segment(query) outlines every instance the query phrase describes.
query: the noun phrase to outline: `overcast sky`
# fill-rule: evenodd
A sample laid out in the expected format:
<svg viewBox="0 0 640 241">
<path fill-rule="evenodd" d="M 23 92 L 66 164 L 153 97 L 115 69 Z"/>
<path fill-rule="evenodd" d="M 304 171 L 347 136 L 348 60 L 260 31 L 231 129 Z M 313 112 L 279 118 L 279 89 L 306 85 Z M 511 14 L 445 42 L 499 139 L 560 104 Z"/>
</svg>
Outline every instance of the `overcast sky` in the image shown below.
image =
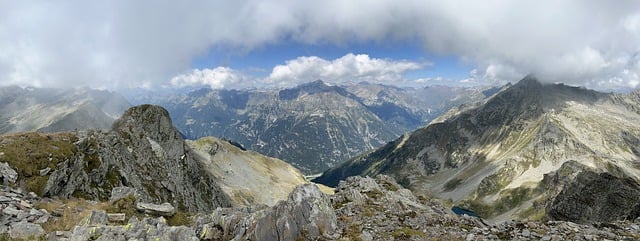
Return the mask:
<svg viewBox="0 0 640 241">
<path fill-rule="evenodd" d="M 112 89 L 134 87 L 156 88 L 208 85 L 214 88 L 281 87 L 321 79 L 334 83 L 357 81 L 413 85 L 450 83 L 454 85 L 500 83 L 518 80 L 528 73 L 534 73 L 545 82 L 559 82 L 599 89 L 640 88 L 640 1 L 561 0 L 551 1 L 511 0 L 464 1 L 460 0 L 377 0 L 355 1 L 334 0 L 316 1 L 299 0 L 211 1 L 132 1 L 128 0 L 92 1 L 22 1 L 0 0 L 0 84 L 47 87 L 85 86 Z"/>
</svg>

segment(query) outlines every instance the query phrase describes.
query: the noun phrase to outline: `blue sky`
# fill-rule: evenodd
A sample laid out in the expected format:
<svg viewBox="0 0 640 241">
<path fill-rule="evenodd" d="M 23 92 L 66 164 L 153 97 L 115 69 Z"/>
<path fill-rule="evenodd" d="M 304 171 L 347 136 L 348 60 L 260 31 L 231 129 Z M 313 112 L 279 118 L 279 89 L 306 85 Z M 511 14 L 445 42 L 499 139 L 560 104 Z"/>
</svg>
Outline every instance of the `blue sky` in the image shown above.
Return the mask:
<svg viewBox="0 0 640 241">
<path fill-rule="evenodd" d="M 532 72 L 543 82 L 558 82 L 598 89 L 627 89 L 640 87 L 640 0 L 603 1 L 563 0 L 543 2 L 532 0 L 504 0 L 484 1 L 462 0 L 376 0 L 358 1 L 329 0 L 323 1 L 298 0 L 179 1 L 123 0 L 92 2 L 77 0 L 55 1 L 33 0 L 29 1 L 0 1 L 0 85 L 11 85 L 45 87 L 71 87 L 84 86 L 107 89 L 140 88 L 181 88 L 201 85 L 219 88 L 287 87 L 320 78 L 331 83 L 362 81 L 386 84 L 411 85 L 445 84 L 454 85 L 493 85 L 516 81 Z"/>
<path fill-rule="evenodd" d="M 370 41 L 363 43 L 351 43 L 338 45 L 332 44 L 304 44 L 291 41 L 286 41 L 276 44 L 271 44 L 249 51 L 238 50 L 228 46 L 219 46 L 213 47 L 204 55 L 193 59 L 191 67 L 199 69 L 212 68 L 219 66 L 226 66 L 231 68 L 244 70 L 252 73 L 259 77 L 266 77 L 274 66 L 282 64 L 286 61 L 301 56 L 315 56 L 325 59 L 336 59 L 350 53 L 357 54 L 366 54 L 373 58 L 405 60 L 430 63 L 430 65 L 418 70 L 409 71 L 402 75 L 409 79 L 432 78 L 442 78 L 456 80 L 468 78 L 470 72 L 474 66 L 470 63 L 465 63 L 456 56 L 430 53 L 423 48 L 419 42 L 401 41 L 394 41 L 390 43 L 377 43 Z"/>
</svg>

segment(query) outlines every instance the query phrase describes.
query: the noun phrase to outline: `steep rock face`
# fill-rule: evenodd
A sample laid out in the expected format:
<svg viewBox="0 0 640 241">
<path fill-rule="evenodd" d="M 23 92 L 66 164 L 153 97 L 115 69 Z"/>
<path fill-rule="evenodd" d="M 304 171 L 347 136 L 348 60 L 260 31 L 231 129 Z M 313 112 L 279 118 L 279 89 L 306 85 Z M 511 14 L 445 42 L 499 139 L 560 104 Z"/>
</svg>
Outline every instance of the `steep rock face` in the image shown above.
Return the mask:
<svg viewBox="0 0 640 241">
<path fill-rule="evenodd" d="M 239 205 L 263 205 L 274 206 L 278 201 L 286 200 L 289 194 L 297 186 L 303 184 L 308 183 L 300 171 L 284 161 L 274 158 L 267 157 L 252 151 L 243 150 L 227 141 L 212 137 L 205 137 L 194 141 L 188 140 L 186 141 L 189 148 L 197 155 L 197 159 L 201 161 L 204 165 L 205 170 L 214 176 L 224 192 L 232 199 L 234 204 Z"/>
<path fill-rule="evenodd" d="M 158 106 L 143 105 L 130 108 L 113 126 L 114 130 L 109 132 L 97 131 L 92 130 L 78 133 L 78 140 L 74 144 L 77 150 L 72 157 L 59 163 L 48 179 L 43 192 L 45 196 L 55 196 L 66 197 L 73 196 L 106 200 L 112 188 L 119 186 L 127 186 L 135 188 L 143 201 L 157 203 L 168 202 L 182 210 L 193 211 L 206 211 L 222 206 L 231 206 L 230 200 L 216 183 L 215 178 L 204 170 L 201 163 L 195 159 L 178 132 L 173 127 L 167 111 Z"/>
<path fill-rule="evenodd" d="M 77 129 L 109 129 L 115 119 L 131 106 L 122 96 L 113 92 L 88 89 L 84 88 L 70 89 L 57 89 L 23 88 L 11 86 L 7 87 L 0 87 L 0 134 L 30 131 L 43 131 L 47 132 L 66 131 Z"/>
<path fill-rule="evenodd" d="M 252 150 L 287 161 L 306 174 L 316 174 L 340 162 L 367 150 L 380 146 L 405 132 L 425 124 L 438 113 L 452 105 L 446 104 L 484 96 L 480 91 L 468 89 L 453 89 L 449 92 L 444 88 L 412 89 L 405 90 L 394 87 L 370 84 L 360 84 L 346 87 L 329 85 L 322 81 L 315 81 L 292 88 L 276 90 L 253 90 L 249 91 L 201 89 L 185 95 L 176 95 L 159 99 L 155 97 L 144 101 L 159 104 L 167 108 L 171 113 L 177 128 L 189 138 L 194 139 L 206 136 L 217 136 L 235 141 Z M 440 99 L 431 101 L 423 100 L 442 92 L 448 92 Z"/>
<path fill-rule="evenodd" d="M 572 171 L 563 167 L 558 172 L 564 173 L 555 175 L 562 175 L 566 180 L 563 186 L 559 186 L 561 191 L 546 205 L 546 211 L 549 217 L 556 220 L 561 220 L 570 221 L 578 223 L 608 223 L 617 220 L 634 220 L 640 216 L 640 184 L 631 178 L 617 177 L 605 172 L 598 173 L 585 166 Z M 572 165 L 581 165 L 576 163 Z"/>
<path fill-rule="evenodd" d="M 597 172 L 608 172 L 618 177 L 628 177 L 638 181 L 640 171 L 635 164 L 639 157 L 636 143 L 640 136 L 640 114 L 629 110 L 640 104 L 634 100 L 634 95 L 615 96 L 575 87 L 542 84 L 533 77 L 529 76 L 516 84 L 508 87 L 477 107 L 465 110 L 441 122 L 435 123 L 391 142 L 377 150 L 355 158 L 325 173 L 314 181 L 335 186 L 337 181 L 352 175 L 374 175 L 382 173 L 395 177 L 404 185 L 416 191 L 432 193 L 438 197 L 448 199 L 475 210 L 485 217 L 491 217 L 497 220 L 528 217 L 533 218 L 544 215 L 544 206 L 534 205 L 535 201 L 553 197 L 552 193 L 537 187 L 545 174 L 558 170 L 566 161 L 575 160 L 584 165 L 594 167 Z"/>
</svg>

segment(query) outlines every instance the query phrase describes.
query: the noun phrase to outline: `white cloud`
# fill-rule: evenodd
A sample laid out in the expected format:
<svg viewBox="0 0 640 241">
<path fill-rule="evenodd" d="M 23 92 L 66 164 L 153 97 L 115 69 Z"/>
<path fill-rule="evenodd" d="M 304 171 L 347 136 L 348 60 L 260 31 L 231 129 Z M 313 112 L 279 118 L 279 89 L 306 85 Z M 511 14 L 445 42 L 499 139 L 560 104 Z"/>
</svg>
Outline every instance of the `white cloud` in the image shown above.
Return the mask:
<svg viewBox="0 0 640 241">
<path fill-rule="evenodd" d="M 212 69 L 194 69 L 191 73 L 183 74 L 171 78 L 170 82 L 171 86 L 180 87 L 198 85 L 204 85 L 209 86 L 213 89 L 221 89 L 227 87 L 233 87 L 237 88 L 245 85 L 252 81 L 251 77 L 246 76 L 240 72 L 227 67 L 219 67 Z"/>
<path fill-rule="evenodd" d="M 268 78 L 267 83 L 278 83 L 286 85 L 297 84 L 312 81 L 317 79 L 321 79 L 333 82 L 358 81 L 365 81 L 383 83 L 403 80 L 402 75 L 408 71 L 422 69 L 429 63 L 420 63 L 408 61 L 371 58 L 365 54 L 361 54 L 355 55 L 350 53 L 335 60 L 330 61 L 315 56 L 305 57 L 300 57 L 292 60 L 286 61 L 286 64 L 275 66 Z"/>
<path fill-rule="evenodd" d="M 328 60 L 315 56 L 305 56 L 286 61 L 284 65 L 275 66 L 267 77 L 260 78 L 226 67 L 219 67 L 212 69 L 195 70 L 187 74 L 182 74 L 172 78 L 170 82 L 172 86 L 179 87 L 194 85 L 207 85 L 214 89 L 229 88 L 243 88 L 260 86 L 269 87 L 289 87 L 319 79 L 334 83 L 354 81 L 367 81 L 377 83 L 399 82 L 405 81 L 402 76 L 405 72 L 420 69 L 430 64 L 422 63 L 372 58 L 365 54 L 349 54 L 333 60 Z"/>
<path fill-rule="evenodd" d="M 175 74 L 187 72 L 194 58 L 205 54 L 213 47 L 223 46 L 234 51 L 244 52 L 286 40 L 308 44 L 332 44 L 344 46 L 357 42 L 420 41 L 427 52 L 458 56 L 476 66 L 478 70 L 497 80 L 512 80 L 514 74 L 535 73 L 550 80 L 592 86 L 613 82 L 631 86 L 637 81 L 638 68 L 632 64 L 640 48 L 640 0 L 622 0 L 614 2 L 593 0 L 523 1 L 496 0 L 490 1 L 441 0 L 301 1 L 294 0 L 194 1 L 136 1 L 120 0 L 92 2 L 76 0 L 60 1 L 0 1 L 0 80 L 2 84 L 57 86 L 89 85 L 118 87 L 149 83 L 157 85 L 166 84 Z M 291 70 L 280 73 L 302 79 L 302 74 L 324 75 L 303 66 L 324 63 L 313 59 L 296 59 L 300 66 L 287 63 Z M 328 68 L 332 76 L 343 77 L 346 70 Z M 367 72 L 369 66 L 359 66 L 363 76 L 370 77 L 377 72 Z M 397 72 L 381 73 L 391 78 Z"/>
</svg>

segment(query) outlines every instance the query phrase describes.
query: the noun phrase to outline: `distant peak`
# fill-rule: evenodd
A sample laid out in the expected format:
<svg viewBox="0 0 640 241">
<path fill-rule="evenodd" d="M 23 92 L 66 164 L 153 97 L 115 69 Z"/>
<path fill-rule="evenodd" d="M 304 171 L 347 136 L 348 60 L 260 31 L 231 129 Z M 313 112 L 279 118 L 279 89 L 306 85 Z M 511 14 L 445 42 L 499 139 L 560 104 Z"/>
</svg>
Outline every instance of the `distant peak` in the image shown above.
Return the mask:
<svg viewBox="0 0 640 241">
<path fill-rule="evenodd" d="M 309 94 L 314 94 L 334 91 L 342 94 L 346 91 L 341 88 L 337 86 L 333 86 L 328 84 L 322 80 L 317 80 L 312 82 L 306 83 L 290 89 L 281 90 L 279 93 L 280 99 L 287 100 L 294 99 L 299 96 L 301 92 L 305 92 Z"/>
<path fill-rule="evenodd" d="M 535 75 L 531 74 L 530 74 L 526 76 L 515 85 L 518 86 L 537 86 L 541 85 L 541 83 Z"/>
<path fill-rule="evenodd" d="M 325 87 L 332 86 L 330 85 L 324 81 L 320 79 L 304 84 L 300 85 L 300 87 L 307 86 L 320 86 Z"/>
</svg>

